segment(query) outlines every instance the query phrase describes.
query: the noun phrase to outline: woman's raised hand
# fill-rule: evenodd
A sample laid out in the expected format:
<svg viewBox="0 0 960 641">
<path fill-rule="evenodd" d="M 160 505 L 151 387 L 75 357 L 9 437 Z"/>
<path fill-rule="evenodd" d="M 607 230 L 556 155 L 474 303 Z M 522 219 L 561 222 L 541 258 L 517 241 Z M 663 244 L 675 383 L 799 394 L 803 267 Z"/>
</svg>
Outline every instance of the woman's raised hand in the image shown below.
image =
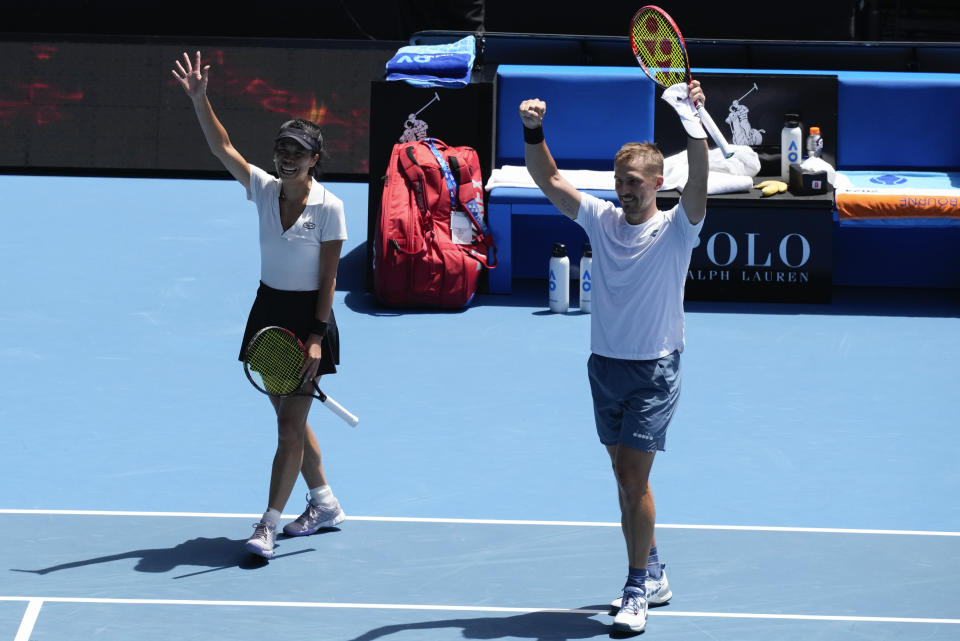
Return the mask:
<svg viewBox="0 0 960 641">
<path fill-rule="evenodd" d="M 201 68 L 201 59 L 200 52 L 196 51 L 195 63 L 191 63 L 189 56 L 185 52 L 183 55 L 183 65 L 179 60 L 175 61 L 176 69 L 172 69 L 172 73 L 189 97 L 195 100 L 206 95 L 206 91 L 208 82 L 210 65 L 205 65 Z"/>
</svg>

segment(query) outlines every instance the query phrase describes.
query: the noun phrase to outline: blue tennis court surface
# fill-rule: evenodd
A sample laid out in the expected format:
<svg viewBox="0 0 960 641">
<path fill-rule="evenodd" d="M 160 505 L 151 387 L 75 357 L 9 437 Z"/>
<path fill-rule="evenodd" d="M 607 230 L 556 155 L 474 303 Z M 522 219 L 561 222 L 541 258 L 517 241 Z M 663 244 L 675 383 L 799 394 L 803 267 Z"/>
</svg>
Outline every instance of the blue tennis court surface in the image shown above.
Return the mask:
<svg viewBox="0 0 960 641">
<path fill-rule="evenodd" d="M 589 316 L 548 314 L 540 283 L 518 283 L 512 296 L 481 296 L 464 312 L 383 310 L 364 291 L 366 184 L 331 184 L 347 205 L 348 231 L 335 305 L 343 341 L 343 364 L 323 388 L 362 419 L 350 429 L 319 405 L 311 413 L 331 484 L 349 516 L 341 528 L 300 539 L 280 539 L 275 560 L 259 562 L 241 549 L 264 505 L 275 436 L 271 406 L 247 382 L 235 357 L 259 274 L 255 212 L 235 182 L 1 176 L 3 233 L 0 237 L 0 372 L 0 458 L 4 481 L 0 486 L 0 640 L 317 638 L 326 640 L 587 639 L 610 637 L 607 606 L 624 582 L 625 560 L 614 484 L 606 454 L 596 440 L 585 370 L 589 347 Z M 889 292 L 838 291 L 833 305 L 688 304 L 683 399 L 651 479 L 658 505 L 658 542 L 675 593 L 670 605 L 652 610 L 644 637 L 670 639 L 960 639 L 960 526 L 956 374 L 960 348 L 957 292 Z M 303 508 L 301 482 L 284 513 L 293 517 Z"/>
</svg>

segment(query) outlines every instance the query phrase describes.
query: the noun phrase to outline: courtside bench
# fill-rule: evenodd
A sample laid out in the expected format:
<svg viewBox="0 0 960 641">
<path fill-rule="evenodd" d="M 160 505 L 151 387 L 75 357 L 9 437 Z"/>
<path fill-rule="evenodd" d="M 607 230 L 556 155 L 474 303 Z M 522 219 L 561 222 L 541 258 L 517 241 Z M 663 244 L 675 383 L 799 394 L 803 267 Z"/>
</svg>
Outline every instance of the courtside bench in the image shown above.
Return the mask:
<svg viewBox="0 0 960 641">
<path fill-rule="evenodd" d="M 855 217 L 851 213 L 855 208 L 844 205 L 852 196 L 838 192 L 833 234 L 833 282 L 839 286 L 870 286 L 960 288 L 960 253 L 954 249 L 960 240 L 960 118 L 960 74 L 870 71 L 835 71 L 838 79 L 836 150 L 835 167 L 854 177 L 857 186 L 869 186 L 897 197 L 897 207 L 877 207 L 867 195 Z M 702 72 L 739 73 L 733 70 L 709 69 Z M 782 73 L 773 69 L 750 73 Z M 939 188 L 951 184 L 952 194 Z M 796 75 L 822 72 L 792 71 Z"/>
<path fill-rule="evenodd" d="M 877 211 L 873 217 L 850 217 L 842 202 L 847 196 L 839 193 L 835 234 L 835 284 L 857 286 L 931 287 L 960 288 L 960 253 L 955 249 L 960 241 L 960 113 L 960 74 L 893 72 L 841 72 L 838 108 L 838 162 L 840 170 L 860 174 L 860 179 L 902 195 L 900 205 L 893 211 Z M 935 181 L 952 185 L 952 193 L 925 189 Z"/>
<path fill-rule="evenodd" d="M 524 164 L 524 140 L 517 108 L 524 99 L 539 98 L 548 103 L 544 129 L 552 153 L 560 169 L 612 170 L 612 158 L 625 140 L 652 140 L 654 128 L 654 86 L 639 68 L 523 65 L 500 65 L 497 74 L 495 161 L 497 167 Z M 567 244 L 573 266 L 578 263 L 586 235 L 579 226 L 563 217 L 538 190 L 516 187 L 491 189 L 488 202 L 488 221 L 498 248 L 498 268 L 489 271 L 489 292 L 510 293 L 513 278 L 545 277 L 545 270 L 554 242 Z M 616 200 L 612 183 L 609 190 L 592 191 L 598 197 Z M 521 241 L 515 246 L 512 241 L 515 236 Z"/>
<path fill-rule="evenodd" d="M 835 75 L 837 83 L 833 162 L 839 170 L 877 171 L 885 179 L 905 169 L 943 174 L 960 190 L 960 183 L 952 173 L 960 169 L 960 121 L 952 116 L 960 111 L 960 75 L 900 72 L 817 72 L 765 70 L 695 69 L 693 74 L 726 74 Z M 539 97 L 548 102 L 544 133 L 560 169 L 612 169 L 612 157 L 625 140 L 654 140 L 655 102 L 660 91 L 637 68 L 500 65 L 497 75 L 497 120 L 495 166 L 523 165 L 523 140 L 516 108 L 524 98 Z M 947 205 L 934 215 L 915 210 L 892 219 L 845 219 L 834 209 L 831 234 L 832 280 L 836 285 L 926 287 L 960 287 L 960 253 L 952 250 L 960 239 L 960 211 Z M 586 235 L 558 213 L 537 190 L 500 186 L 489 193 L 489 219 L 499 250 L 500 266 L 490 272 L 490 292 L 510 293 L 512 278 L 543 278 L 553 242 L 566 242 L 575 265 Z M 788 214 L 812 204 L 769 199 L 767 215 Z M 612 189 L 592 192 L 597 196 L 617 200 Z M 727 128 L 711 109 L 721 128 Z"/>
</svg>

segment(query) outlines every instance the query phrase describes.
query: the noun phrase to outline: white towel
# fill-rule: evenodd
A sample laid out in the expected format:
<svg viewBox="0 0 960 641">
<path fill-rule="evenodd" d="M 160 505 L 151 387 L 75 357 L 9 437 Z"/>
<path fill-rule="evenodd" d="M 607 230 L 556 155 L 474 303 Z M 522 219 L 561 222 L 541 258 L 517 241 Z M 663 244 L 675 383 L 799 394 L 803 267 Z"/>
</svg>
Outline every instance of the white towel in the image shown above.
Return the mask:
<svg viewBox="0 0 960 641">
<path fill-rule="evenodd" d="M 708 194 L 717 194 L 748 191 L 753 187 L 752 177 L 759 173 L 760 165 L 759 158 L 754 150 L 746 146 L 731 146 L 735 153 L 731 158 L 725 159 L 719 149 L 714 149 L 709 152 L 710 171 L 708 179 Z M 614 191 L 614 171 L 609 171 L 560 169 L 559 173 L 577 189 L 602 190 Z M 537 188 L 525 166 L 506 165 L 492 171 L 484 189 L 489 191 L 496 187 L 506 187 Z M 681 192 L 687 181 L 687 172 L 686 151 L 664 158 L 664 183 L 660 191 L 677 189 Z"/>
<path fill-rule="evenodd" d="M 806 158 L 801 164 L 801 168 L 804 170 L 808 170 L 817 172 L 822 171 L 827 173 L 827 179 L 829 183 L 835 187 L 839 186 L 837 180 L 838 178 L 837 173 L 833 167 L 821 158 L 813 157 L 811 158 Z"/>
<path fill-rule="evenodd" d="M 614 190 L 613 171 L 577 170 L 560 169 L 560 174 L 578 189 L 607 190 Z M 496 187 L 509 187 L 538 188 L 529 174 L 525 166 L 515 166 L 507 165 L 492 171 L 490 178 L 487 182 L 485 189 L 489 191 Z"/>
<path fill-rule="evenodd" d="M 758 174 L 760 169 L 759 157 L 755 151 L 748 146 L 730 145 L 735 154 L 729 158 L 724 158 L 720 149 L 710 149 L 709 156 L 708 194 L 712 195 L 745 191 L 750 191 L 753 185 L 752 178 Z M 682 151 L 664 159 L 664 186 L 660 189 L 675 189 L 682 192 L 688 178 L 688 166 L 686 152 Z"/>
</svg>

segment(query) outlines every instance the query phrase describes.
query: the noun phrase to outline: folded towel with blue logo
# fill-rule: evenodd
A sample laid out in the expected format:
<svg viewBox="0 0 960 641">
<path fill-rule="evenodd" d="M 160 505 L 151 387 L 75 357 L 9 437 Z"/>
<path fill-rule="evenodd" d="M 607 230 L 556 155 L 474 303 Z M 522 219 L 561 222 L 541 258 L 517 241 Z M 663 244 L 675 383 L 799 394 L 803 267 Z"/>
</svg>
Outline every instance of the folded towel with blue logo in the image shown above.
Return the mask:
<svg viewBox="0 0 960 641">
<path fill-rule="evenodd" d="M 475 57 L 475 37 L 471 35 L 453 43 L 434 45 L 412 45 L 401 47 L 386 64 L 386 81 L 402 80 L 416 86 L 435 87 L 462 87 L 469 84 Z"/>
<path fill-rule="evenodd" d="M 960 223 L 960 172 L 876 170 L 836 171 L 836 207 L 841 223 L 864 221 L 872 224 L 882 221 L 892 222 L 909 218 L 908 224 L 914 225 L 921 219 L 935 219 L 938 224 L 956 225 Z"/>
</svg>

